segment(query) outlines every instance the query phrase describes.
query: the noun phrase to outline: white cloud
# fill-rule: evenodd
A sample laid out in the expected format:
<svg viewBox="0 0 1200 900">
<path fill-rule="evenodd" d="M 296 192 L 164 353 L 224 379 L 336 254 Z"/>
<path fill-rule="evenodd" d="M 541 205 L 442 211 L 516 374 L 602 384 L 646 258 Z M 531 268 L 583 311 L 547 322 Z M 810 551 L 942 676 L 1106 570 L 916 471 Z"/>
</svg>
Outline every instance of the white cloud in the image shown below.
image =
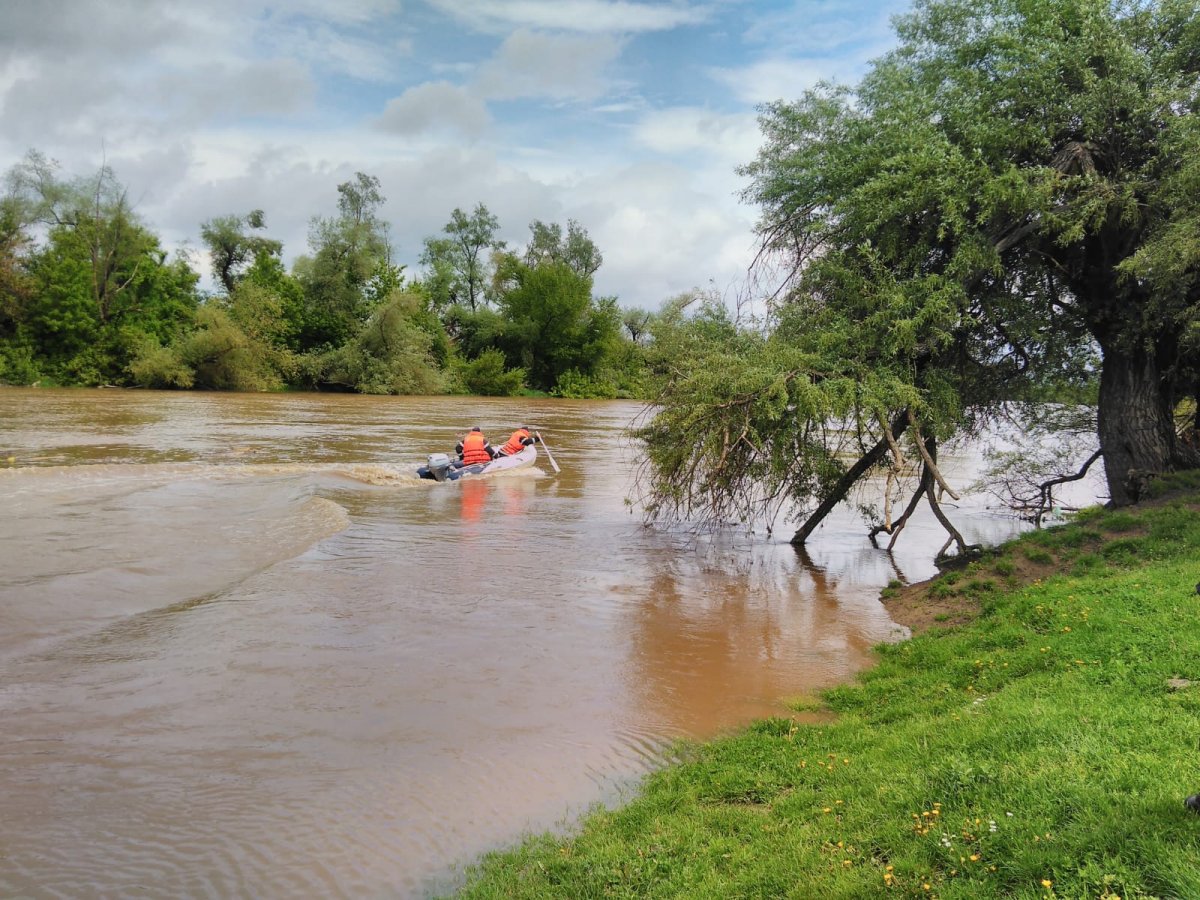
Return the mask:
<svg viewBox="0 0 1200 900">
<path fill-rule="evenodd" d="M 711 6 L 682 3 L 638 3 L 625 0 L 427 0 L 431 5 L 481 31 L 503 32 L 513 28 L 525 27 L 597 34 L 628 34 L 670 30 L 677 27 L 703 23 L 711 14 Z"/>
<path fill-rule="evenodd" d="M 854 72 L 841 70 L 825 61 L 808 59 L 768 58 L 743 68 L 714 68 L 710 70 L 713 78 L 729 87 L 742 102 L 753 105 L 797 98 L 804 92 L 823 80 L 847 81 Z"/>
<path fill-rule="evenodd" d="M 492 59 L 480 69 L 474 84 L 485 97 L 496 99 L 509 99 L 523 97 L 548 97 L 560 99 L 590 99 L 603 95 L 608 88 L 601 73 L 620 53 L 621 45 L 618 40 L 608 37 L 576 37 L 558 36 L 522 29 L 509 36 Z"/>
<path fill-rule="evenodd" d="M 374 123 L 381 130 L 402 135 L 437 134 L 458 134 L 476 138 L 488 129 L 491 120 L 484 103 L 462 88 L 445 82 L 429 82 L 409 90 L 388 102 L 383 113 Z"/>
<path fill-rule="evenodd" d="M 671 163 L 641 163 L 589 176 L 569 192 L 573 217 L 584 223 L 605 256 L 605 264 L 597 274 L 596 291 L 602 294 L 616 294 L 626 304 L 655 309 L 666 299 L 697 287 L 714 287 L 723 294 L 742 280 L 752 255 L 754 213 L 736 200 L 734 176 L 719 169 L 695 169 Z"/>
<path fill-rule="evenodd" d="M 154 98 L 153 108 L 170 111 L 171 120 L 196 121 L 239 116 L 278 115 L 292 113 L 304 108 L 311 102 L 315 93 L 315 86 L 307 69 L 292 60 L 269 60 L 236 67 L 218 65 L 210 66 L 201 80 L 188 73 L 167 73 L 154 82 L 151 91 Z"/>
<path fill-rule="evenodd" d="M 0 1 L 6 7 L 0 33 L 0 170 L 13 165 L 32 147 L 64 162 L 64 175 L 86 175 L 107 160 L 163 244 L 198 246 L 201 221 L 263 208 L 271 236 L 283 241 L 288 262 L 306 251 L 309 219 L 336 214 L 336 186 L 360 171 L 380 177 L 399 261 L 416 267 L 424 238 L 440 233 L 453 208 L 485 203 L 501 221 L 502 237 L 517 247 L 527 241 L 529 221 L 581 222 L 606 256 L 595 290 L 647 308 L 689 288 L 713 284 L 723 291 L 741 278 L 751 255 L 755 212 L 739 204 L 736 166 L 752 160 L 761 142 L 751 106 L 778 97 L 792 98 L 819 79 L 861 66 L 861 57 L 799 61 L 782 33 L 764 43 L 773 58 L 754 62 L 739 41 L 758 5 L 739 0 L 409 0 L 402 10 L 392 0 L 32 0 Z M 680 41 L 721 41 L 721 69 L 707 71 L 732 93 L 661 67 L 704 64 L 705 57 L 682 59 Z M 723 9 L 738 14 L 721 20 L 721 34 L 701 29 Z M 733 93 L 742 106 L 716 107 Z M 821 22 L 839 18 L 823 4 Z M 840 39 L 826 25 L 823 40 Z"/>
<path fill-rule="evenodd" d="M 634 128 L 633 135 L 639 143 L 661 154 L 670 155 L 701 153 L 728 161 L 731 167 L 751 160 L 761 144 L 761 136 L 755 116 L 751 113 L 723 114 L 704 109 L 691 107 L 681 107 L 646 113 Z"/>
</svg>

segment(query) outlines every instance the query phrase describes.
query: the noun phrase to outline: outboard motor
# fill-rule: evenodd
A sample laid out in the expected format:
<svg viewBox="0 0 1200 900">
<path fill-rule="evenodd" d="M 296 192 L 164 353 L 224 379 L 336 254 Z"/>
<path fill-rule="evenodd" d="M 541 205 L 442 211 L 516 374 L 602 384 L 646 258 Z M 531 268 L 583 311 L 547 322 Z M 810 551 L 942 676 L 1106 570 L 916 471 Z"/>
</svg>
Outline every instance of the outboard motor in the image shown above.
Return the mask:
<svg viewBox="0 0 1200 900">
<path fill-rule="evenodd" d="M 427 456 L 427 469 L 430 477 L 439 482 L 445 481 L 448 473 L 452 464 L 451 457 L 445 453 L 434 453 Z"/>
</svg>

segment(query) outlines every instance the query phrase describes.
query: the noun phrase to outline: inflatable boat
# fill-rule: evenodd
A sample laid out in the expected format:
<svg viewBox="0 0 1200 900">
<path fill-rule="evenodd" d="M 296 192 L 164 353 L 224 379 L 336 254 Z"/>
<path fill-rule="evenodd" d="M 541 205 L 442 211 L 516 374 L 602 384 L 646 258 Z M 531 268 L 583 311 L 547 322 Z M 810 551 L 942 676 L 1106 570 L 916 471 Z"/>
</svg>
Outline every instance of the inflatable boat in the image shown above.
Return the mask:
<svg viewBox="0 0 1200 900">
<path fill-rule="evenodd" d="M 417 471 L 419 478 L 440 481 L 454 481 L 470 477 L 480 477 L 532 465 L 537 456 L 536 444 L 531 444 L 515 454 L 497 457 L 489 462 L 464 466 L 445 452 L 428 455 L 426 465 L 420 466 Z"/>
</svg>

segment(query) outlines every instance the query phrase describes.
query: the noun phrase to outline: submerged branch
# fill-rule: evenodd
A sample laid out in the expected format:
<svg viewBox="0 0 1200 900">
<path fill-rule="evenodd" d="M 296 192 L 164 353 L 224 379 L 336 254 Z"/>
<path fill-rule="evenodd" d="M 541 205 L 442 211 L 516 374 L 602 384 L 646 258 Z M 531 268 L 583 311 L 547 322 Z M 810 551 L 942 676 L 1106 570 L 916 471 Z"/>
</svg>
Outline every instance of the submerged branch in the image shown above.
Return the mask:
<svg viewBox="0 0 1200 900">
<path fill-rule="evenodd" d="M 794 534 L 791 540 L 792 545 L 802 545 L 823 520 L 844 498 L 857 481 L 882 459 L 890 449 L 887 437 L 881 439 L 850 468 L 841 477 L 823 501 Z M 910 412 L 906 409 L 898 415 L 891 425 L 892 435 L 901 434 L 912 421 Z"/>
<path fill-rule="evenodd" d="M 930 452 L 926 445 L 927 441 L 923 440 L 917 423 L 913 422 L 914 441 L 927 469 L 934 478 L 942 492 L 948 494 L 955 500 L 959 500 L 960 496 L 947 484 Z"/>
<path fill-rule="evenodd" d="M 957 558 L 961 560 L 979 553 L 982 548 L 979 544 L 968 545 L 961 534 L 946 515 L 932 489 L 932 479 L 937 478 L 936 465 L 937 446 L 934 438 L 928 438 L 921 446 L 923 456 L 934 465 L 933 470 L 927 467 L 925 473 L 927 489 L 925 495 L 931 509 L 939 522 L 950 537 L 934 559 L 938 564 L 947 561 L 946 552 L 952 542 L 957 546 Z M 947 488 L 948 492 L 957 499 L 956 495 Z M 944 482 L 938 481 L 944 487 Z"/>
<path fill-rule="evenodd" d="M 1035 524 L 1040 527 L 1045 513 L 1053 507 L 1053 488 L 1059 485 L 1080 480 L 1085 477 L 1091 467 L 1103 454 L 1102 449 L 1097 449 L 1082 465 L 1078 471 L 1069 475 L 1061 475 L 1043 482 L 1039 486 L 1039 502 L 1035 514 Z"/>
</svg>

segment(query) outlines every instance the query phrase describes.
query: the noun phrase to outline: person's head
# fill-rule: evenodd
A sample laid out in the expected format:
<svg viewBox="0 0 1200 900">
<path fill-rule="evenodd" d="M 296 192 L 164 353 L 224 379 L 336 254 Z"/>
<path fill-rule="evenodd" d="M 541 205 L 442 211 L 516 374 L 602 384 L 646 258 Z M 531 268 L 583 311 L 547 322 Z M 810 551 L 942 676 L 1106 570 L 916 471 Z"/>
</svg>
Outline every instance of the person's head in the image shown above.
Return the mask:
<svg viewBox="0 0 1200 900">
<path fill-rule="evenodd" d="M 528 432 L 532 432 L 532 427 L 527 424 L 520 425 L 518 430 L 522 430 Z"/>
<path fill-rule="evenodd" d="M 481 428 L 479 426 L 475 426 L 470 429 L 472 433 L 473 432 L 481 432 Z"/>
</svg>

